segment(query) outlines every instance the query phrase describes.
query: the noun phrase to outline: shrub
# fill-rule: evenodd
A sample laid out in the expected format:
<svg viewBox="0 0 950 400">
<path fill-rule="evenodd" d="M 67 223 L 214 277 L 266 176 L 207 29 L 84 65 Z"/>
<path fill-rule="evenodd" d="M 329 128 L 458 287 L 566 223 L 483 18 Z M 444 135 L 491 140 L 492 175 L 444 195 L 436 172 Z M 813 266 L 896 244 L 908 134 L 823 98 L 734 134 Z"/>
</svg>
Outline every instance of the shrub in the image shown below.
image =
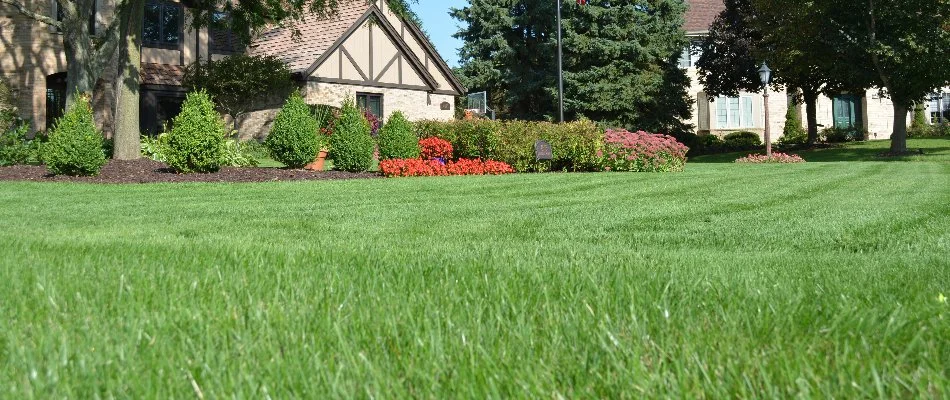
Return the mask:
<svg viewBox="0 0 950 400">
<path fill-rule="evenodd" d="M 797 155 L 791 155 L 783 153 L 773 153 L 771 157 L 760 154 L 753 154 L 736 160 L 735 163 L 805 163 L 804 159 Z"/>
<path fill-rule="evenodd" d="M 449 141 L 455 150 L 455 157 L 472 158 L 485 158 L 503 161 L 511 165 L 517 170 L 522 172 L 556 170 L 589 171 L 598 169 L 600 160 L 595 153 L 602 147 L 604 131 L 594 123 L 588 120 L 559 124 L 543 122 L 474 120 L 466 121 L 419 121 L 415 123 L 416 134 L 421 138 L 437 137 Z M 554 160 L 546 161 L 535 160 L 534 145 L 538 139 L 550 142 Z"/>
<path fill-rule="evenodd" d="M 432 137 L 419 140 L 418 144 L 420 148 L 420 155 L 422 159 L 439 159 L 443 161 L 450 160 L 453 154 L 453 146 L 447 141 L 437 137 Z"/>
<path fill-rule="evenodd" d="M 725 143 L 719 136 L 711 134 L 707 134 L 699 137 L 699 142 L 701 149 L 702 154 L 707 154 L 718 153 L 726 151 Z"/>
<path fill-rule="evenodd" d="M 210 96 L 203 90 L 199 91 L 188 93 L 179 115 L 174 118 L 173 129 L 169 132 L 161 136 L 161 150 L 168 166 L 180 173 L 187 173 L 198 172 L 202 173 L 218 171 L 223 161 L 225 129 L 224 123 L 216 110 Z"/>
<path fill-rule="evenodd" d="M 77 94 L 75 102 L 65 114 L 56 121 L 54 128 L 50 131 L 48 143 L 43 146 L 43 158 L 50 173 L 57 174 L 91 176 L 99 173 L 106 160 L 103 150 L 103 137 L 94 124 L 92 111 L 87 96 Z"/>
<path fill-rule="evenodd" d="M 41 137 L 36 137 L 32 140 L 27 138 L 27 134 L 30 128 L 28 121 L 22 120 L 17 117 L 14 111 L 10 110 L 0 110 L 0 166 L 6 166 L 22 164 L 40 164 L 40 153 Z M 9 112 L 9 123 L 3 123 L 3 114 Z"/>
<path fill-rule="evenodd" d="M 418 140 L 413 132 L 412 125 L 404 116 L 401 112 L 397 111 L 389 116 L 388 120 L 381 130 L 378 137 L 380 160 L 397 158 L 410 159 L 420 157 L 420 148 Z"/>
<path fill-rule="evenodd" d="M 293 92 L 276 116 L 270 132 L 264 143 L 269 150 L 273 158 L 291 168 L 300 168 L 314 160 L 322 146 L 322 136 L 318 135 L 319 127 L 317 120 L 312 115 L 309 107 L 298 93 Z"/>
<path fill-rule="evenodd" d="M 756 133 L 745 131 L 741 131 L 728 134 L 724 137 L 724 145 L 727 150 L 732 151 L 742 151 L 751 150 L 759 147 L 763 144 L 760 138 Z"/>
<path fill-rule="evenodd" d="M 653 172 L 672 172 L 681 171 L 685 168 L 687 148 L 670 136 L 652 134 L 642 131 L 634 133 L 622 129 L 618 130 L 607 130 L 605 134 L 605 148 L 601 154 L 603 169 L 607 171 Z"/>
<path fill-rule="evenodd" d="M 144 134 L 142 134 L 140 139 L 141 155 L 146 158 L 164 163 L 166 160 L 162 149 L 163 137 L 164 134 L 157 136 L 151 136 Z"/>
<path fill-rule="evenodd" d="M 367 121 L 369 125 L 370 129 L 370 133 L 372 137 L 376 138 L 381 127 L 381 123 L 378 117 L 368 110 L 363 109 L 363 116 Z"/>
<path fill-rule="evenodd" d="M 832 128 L 827 128 L 821 131 L 821 136 L 827 143 L 838 143 L 858 141 L 863 140 L 866 135 L 864 130 L 857 128 L 844 128 L 830 127 Z"/>
<path fill-rule="evenodd" d="M 225 140 L 222 157 L 222 165 L 236 167 L 256 167 L 258 164 L 258 157 L 254 154 L 258 151 L 256 146 L 260 146 L 259 142 L 253 141 L 239 141 L 231 139 L 226 141 Z"/>
<path fill-rule="evenodd" d="M 499 161 L 476 159 L 463 159 L 444 163 L 435 159 L 388 159 L 380 162 L 380 172 L 387 177 L 437 176 L 458 175 L 497 175 L 513 173 L 514 169 L 510 165 Z"/>
<path fill-rule="evenodd" d="M 926 137 L 930 136 L 929 132 L 931 129 L 925 110 L 925 106 L 921 103 L 915 105 L 913 112 L 913 116 L 910 128 L 907 130 L 908 137 Z"/>
<path fill-rule="evenodd" d="M 375 145 L 370 133 L 370 127 L 362 112 L 357 108 L 352 100 L 348 99 L 343 104 L 339 119 L 335 122 L 334 129 L 330 138 L 331 157 L 334 163 L 334 167 L 340 170 L 354 172 L 367 171 L 372 165 Z"/>
<path fill-rule="evenodd" d="M 807 141 L 807 132 L 804 128 L 801 121 L 801 116 L 797 107 L 793 104 L 789 104 L 782 136 L 779 140 L 779 143 L 786 144 L 805 144 Z"/>
<path fill-rule="evenodd" d="M 192 91 L 203 89 L 210 95 L 217 106 L 224 112 L 236 118 L 263 102 L 284 98 L 294 90 L 294 83 L 289 69 L 286 63 L 274 56 L 252 56 L 244 54 L 236 54 L 217 60 L 201 60 L 187 67 L 183 76 L 182 85 Z"/>
</svg>

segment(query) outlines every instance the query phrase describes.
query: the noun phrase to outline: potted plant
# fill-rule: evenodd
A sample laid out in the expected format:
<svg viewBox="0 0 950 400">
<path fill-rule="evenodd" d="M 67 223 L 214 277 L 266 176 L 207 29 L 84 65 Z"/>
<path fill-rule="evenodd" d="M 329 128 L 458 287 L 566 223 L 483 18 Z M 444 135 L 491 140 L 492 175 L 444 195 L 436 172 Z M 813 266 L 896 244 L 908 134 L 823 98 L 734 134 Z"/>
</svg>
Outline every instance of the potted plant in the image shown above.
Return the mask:
<svg viewBox="0 0 950 400">
<path fill-rule="evenodd" d="M 320 149 L 315 160 L 311 163 L 305 166 L 305 169 L 316 171 L 323 171 L 325 168 L 325 162 L 328 156 L 330 147 L 329 144 L 333 129 L 334 121 L 338 116 L 338 112 L 334 109 L 327 106 L 318 105 L 316 106 L 311 106 L 312 113 L 317 120 L 320 127 L 317 135 L 319 142 Z"/>
</svg>

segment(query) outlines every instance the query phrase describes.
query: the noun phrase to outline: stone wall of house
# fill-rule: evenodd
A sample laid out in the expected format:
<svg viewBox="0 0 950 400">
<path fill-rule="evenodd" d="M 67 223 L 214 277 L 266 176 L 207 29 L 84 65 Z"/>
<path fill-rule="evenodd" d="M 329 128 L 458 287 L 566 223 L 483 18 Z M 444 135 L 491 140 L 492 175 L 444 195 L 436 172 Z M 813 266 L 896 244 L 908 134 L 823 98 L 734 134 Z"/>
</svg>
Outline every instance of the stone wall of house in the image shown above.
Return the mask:
<svg viewBox="0 0 950 400">
<path fill-rule="evenodd" d="M 763 104 L 763 97 L 761 93 L 740 93 L 753 97 L 755 119 L 753 128 L 735 129 L 716 129 L 715 103 L 709 103 L 709 113 L 701 115 L 699 101 L 703 101 L 703 86 L 699 83 L 697 69 L 693 67 L 687 70 L 687 74 L 691 77 L 692 81 L 689 93 L 694 101 L 692 118 L 688 122 L 693 124 L 699 134 L 709 133 L 721 136 L 740 130 L 751 131 L 764 137 Z M 893 105 L 889 98 L 881 96 L 878 89 L 870 89 L 864 95 L 862 103 L 864 127 L 868 132 L 870 139 L 889 139 L 893 130 Z M 786 92 L 771 92 L 769 99 L 769 123 L 772 139 L 777 140 L 781 137 L 785 123 L 785 118 L 788 108 L 792 104 Z M 821 96 L 817 103 L 817 121 L 820 129 L 834 126 L 832 98 L 825 96 Z M 807 118 L 804 105 L 798 105 L 803 126 L 807 126 Z M 908 115 L 906 124 L 910 124 L 912 116 Z M 705 123 L 699 118 L 709 118 Z M 707 125 L 710 129 L 699 129 Z"/>
<path fill-rule="evenodd" d="M 454 95 L 430 94 L 425 91 L 362 86 L 317 82 L 308 82 L 303 91 L 304 97 L 308 104 L 323 104 L 338 106 L 347 98 L 355 100 L 357 93 L 383 94 L 383 111 L 387 116 L 394 111 L 402 111 L 410 121 L 429 119 L 436 120 L 448 120 L 454 118 Z M 256 139 L 262 139 L 267 135 L 279 109 L 279 103 L 246 114 L 238 121 L 237 128 L 241 140 Z M 448 103 L 448 110 L 442 110 L 442 103 Z"/>
</svg>

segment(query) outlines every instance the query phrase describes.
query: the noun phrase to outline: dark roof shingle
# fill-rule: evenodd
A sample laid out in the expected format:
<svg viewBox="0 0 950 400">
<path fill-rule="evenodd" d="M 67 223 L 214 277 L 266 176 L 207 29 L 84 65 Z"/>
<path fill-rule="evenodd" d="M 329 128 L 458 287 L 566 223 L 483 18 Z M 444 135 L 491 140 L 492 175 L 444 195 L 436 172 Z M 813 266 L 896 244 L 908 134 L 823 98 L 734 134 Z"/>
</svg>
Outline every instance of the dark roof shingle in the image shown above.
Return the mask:
<svg viewBox="0 0 950 400">
<path fill-rule="evenodd" d="M 302 21 L 297 22 L 296 27 L 300 33 L 299 37 L 294 38 L 292 29 L 284 27 L 276 27 L 266 31 L 252 42 L 250 54 L 273 55 L 285 62 L 292 72 L 304 72 L 350 28 L 370 7 L 369 2 L 358 1 L 342 7 L 336 15 L 327 20 L 321 20 L 316 16 L 307 14 Z"/>
<path fill-rule="evenodd" d="M 144 85 L 156 85 L 181 86 L 185 67 L 177 65 L 148 63 L 142 63 L 140 71 L 140 82 Z"/>
</svg>

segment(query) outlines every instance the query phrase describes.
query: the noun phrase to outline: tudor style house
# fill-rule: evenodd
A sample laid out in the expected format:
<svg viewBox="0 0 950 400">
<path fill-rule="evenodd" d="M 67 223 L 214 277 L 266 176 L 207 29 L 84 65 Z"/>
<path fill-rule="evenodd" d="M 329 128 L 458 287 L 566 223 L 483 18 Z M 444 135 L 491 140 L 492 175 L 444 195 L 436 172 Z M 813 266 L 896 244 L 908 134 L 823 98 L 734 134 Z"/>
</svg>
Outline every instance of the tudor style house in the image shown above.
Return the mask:
<svg viewBox="0 0 950 400">
<path fill-rule="evenodd" d="M 384 0 L 370 2 L 358 1 L 342 4 L 338 14 L 328 21 L 309 17 L 298 24 L 299 38 L 288 29 L 277 27 L 263 32 L 245 49 L 233 33 L 225 29 L 190 29 L 190 11 L 178 0 L 147 0 L 143 23 L 140 106 L 142 132 L 155 133 L 179 112 L 185 93 L 181 81 L 185 66 L 200 60 L 216 59 L 240 52 L 276 56 L 288 64 L 309 103 L 338 105 L 346 98 L 352 99 L 381 118 L 396 110 L 402 111 L 409 119 L 449 119 L 454 116 L 455 98 L 465 90 L 451 70 L 418 27 L 393 13 Z M 19 100 L 17 107 L 23 117 L 31 119 L 35 130 L 46 130 L 64 109 L 66 70 L 61 33 L 23 16 L 13 7 L 0 3 L 0 75 L 11 84 Z M 96 85 L 93 101 L 97 121 L 107 136 L 112 134 L 116 67 L 106 70 Z M 278 105 L 250 113 L 239 125 L 241 137 L 248 138 L 265 136 Z M 113 16 L 114 0 L 97 0 L 97 12 L 89 22 L 93 32 L 104 29 Z M 57 16 L 56 0 L 42 0 L 25 3 L 34 11 Z M 228 18 L 222 12 L 215 18 Z"/>
<path fill-rule="evenodd" d="M 690 94 L 695 100 L 692 123 L 700 134 L 714 134 L 722 136 L 730 132 L 743 130 L 755 132 L 764 135 L 764 98 L 761 93 L 742 93 L 737 97 L 709 98 L 698 80 L 698 72 L 694 64 L 700 57 L 698 46 L 692 45 L 683 51 L 680 61 L 680 67 L 685 69 L 692 80 Z M 858 128 L 867 132 L 870 139 L 888 139 L 893 131 L 893 107 L 890 99 L 881 96 L 878 89 L 870 89 L 863 93 L 841 93 L 831 97 L 821 96 L 817 103 L 817 119 L 820 127 Z M 709 28 L 716 18 L 725 8 L 723 0 L 689 0 L 684 29 L 693 43 L 700 41 L 709 32 Z M 785 92 L 772 93 L 769 98 L 769 121 L 772 138 L 781 136 L 789 106 L 799 107 L 799 114 L 802 118 L 802 124 L 806 124 L 803 105 L 793 103 Z M 950 92 L 936 94 L 929 99 L 932 122 L 946 121 L 950 116 Z"/>
</svg>

